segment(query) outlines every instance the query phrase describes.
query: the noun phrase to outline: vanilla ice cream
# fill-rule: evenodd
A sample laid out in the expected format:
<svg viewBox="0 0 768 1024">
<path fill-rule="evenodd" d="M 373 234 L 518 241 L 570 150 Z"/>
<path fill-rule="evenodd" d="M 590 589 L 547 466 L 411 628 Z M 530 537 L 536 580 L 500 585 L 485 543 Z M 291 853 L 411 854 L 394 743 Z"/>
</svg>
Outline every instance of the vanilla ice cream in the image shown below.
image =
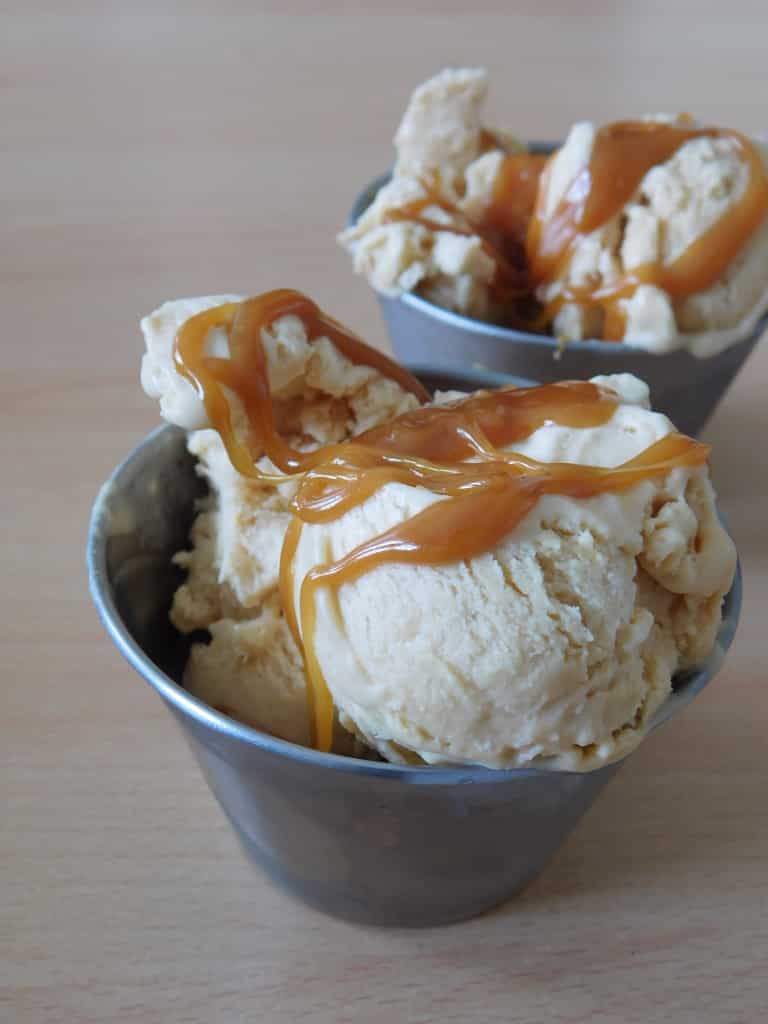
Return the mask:
<svg viewBox="0 0 768 1024">
<path fill-rule="evenodd" d="M 240 301 L 239 296 L 225 295 L 167 302 L 141 321 L 146 347 L 141 376 L 146 394 L 159 401 L 163 418 L 189 431 L 187 444 L 210 488 L 193 525 L 190 550 L 179 553 L 174 561 L 188 573 L 175 597 L 170 618 L 182 633 L 208 630 L 210 642 L 193 644 L 184 677 L 185 688 L 208 703 L 249 724 L 290 741 L 307 745 L 309 738 L 303 659 L 287 626 L 277 591 L 281 545 L 291 516 L 288 506 L 296 486 L 290 477 L 280 486 L 242 477 L 231 465 L 219 435 L 209 427 L 206 410 L 194 387 L 174 369 L 173 348 L 177 330 L 194 315 L 227 302 Z M 371 368 L 351 364 L 325 337 L 310 342 L 300 319 L 286 315 L 262 333 L 274 405 L 283 431 L 297 446 L 307 450 L 341 440 L 417 406 L 417 399 Z M 226 356 L 229 348 L 225 331 L 213 328 L 205 345 L 211 355 Z M 341 751 L 349 746 L 340 730 L 335 743 Z M 258 463 L 266 473 L 274 469 L 265 458 Z"/>
<path fill-rule="evenodd" d="M 718 520 L 707 467 L 680 468 L 621 492 L 577 500 L 554 494 L 545 495 L 493 550 L 462 562 L 440 565 L 394 563 L 375 566 L 335 591 L 317 590 L 314 651 L 342 722 L 390 761 L 477 764 L 501 769 L 543 762 L 562 768 L 586 770 L 622 757 L 637 745 L 659 707 L 669 695 L 676 670 L 701 663 L 710 654 L 721 618 L 721 600 L 733 582 L 735 549 Z M 600 427 L 570 428 L 547 422 L 513 449 L 541 462 L 613 467 L 632 459 L 675 429 L 665 416 L 649 411 L 647 388 L 634 378 L 622 375 L 597 381 L 622 399 L 609 421 Z M 294 607 L 298 609 L 301 584 L 311 570 L 328 564 L 444 499 L 424 488 L 393 482 L 328 524 L 304 523 L 294 561 Z"/>
<path fill-rule="evenodd" d="M 445 70 L 419 87 L 414 93 L 395 136 L 397 158 L 392 180 L 381 189 L 356 224 L 340 234 L 339 241 L 351 253 L 355 271 L 365 275 L 376 290 L 392 295 L 415 290 L 437 304 L 469 316 L 488 320 L 500 312 L 493 298 L 492 285 L 497 266 L 473 228 L 472 218 L 486 204 L 504 151 L 520 150 L 520 144 L 506 133 L 488 134 L 482 123 L 482 107 L 487 91 L 487 73 L 481 69 Z M 390 220 L 391 213 L 428 197 L 426 181 L 433 183 L 444 204 L 428 203 L 422 211 L 425 224 L 412 219 Z"/>
<path fill-rule="evenodd" d="M 562 341 L 608 338 L 659 353 L 685 347 L 698 356 L 712 355 L 744 336 L 768 306 L 768 200 L 768 150 L 729 132 L 686 139 L 642 175 L 633 193 L 592 230 L 577 233 L 556 273 L 542 281 L 532 272 L 528 284 L 543 310 L 530 320 L 529 330 L 546 330 Z M 513 192 L 500 198 L 497 192 L 508 159 L 522 148 L 508 133 L 486 129 L 481 118 L 488 77 L 481 69 L 445 70 L 415 90 L 395 136 L 397 159 L 392 177 L 353 226 L 340 234 L 339 241 L 352 255 L 353 265 L 381 294 L 396 295 L 412 290 L 435 304 L 473 318 L 524 327 L 510 297 L 497 287 L 500 256 L 498 224 L 489 223 L 488 210 L 515 199 Z M 589 121 L 574 126 L 540 178 L 536 208 L 546 220 L 555 217 L 594 157 L 600 128 Z M 742 224 L 746 193 L 753 198 L 749 225 L 716 281 L 671 293 L 662 286 L 665 272 L 705 239 L 716 224 Z M 619 297 L 611 313 L 590 298 L 616 288 L 640 272 L 639 282 Z M 645 125 L 680 123 L 666 116 L 644 118 Z M 712 240 L 713 253 L 723 249 L 720 241 Z M 744 144 L 757 156 L 754 167 Z"/>
<path fill-rule="evenodd" d="M 503 518 L 501 539 L 475 556 L 434 564 L 394 562 L 375 566 L 334 590 L 317 589 L 312 647 L 333 701 L 333 750 L 352 754 L 372 750 L 389 760 L 421 764 L 468 763 L 507 768 L 535 764 L 586 771 L 619 758 L 635 748 L 670 691 L 675 671 L 703 663 L 712 650 L 735 565 L 734 547 L 718 521 L 702 445 L 695 464 L 680 464 L 618 491 L 575 497 L 547 491 L 512 526 Z M 234 467 L 200 390 L 176 370 L 176 332 L 207 310 L 241 301 L 234 295 L 167 303 L 142 322 L 147 348 L 141 378 L 169 421 L 188 429 L 188 446 L 209 486 L 192 528 L 190 547 L 174 559 L 187 574 L 173 601 L 171 619 L 182 633 L 208 632 L 208 643 L 193 643 L 184 677 L 185 687 L 207 703 L 263 731 L 308 746 L 316 739 L 317 710 L 310 716 L 306 623 L 299 595 L 308 576 L 444 501 L 447 493 L 383 476 L 374 469 L 369 490 L 363 468 L 363 501 L 346 504 L 328 521 L 306 519 L 301 472 L 285 475 L 259 450 L 251 452 L 264 477 L 242 475 Z M 418 399 L 377 369 L 351 362 L 328 337 L 312 335 L 300 317 L 285 315 L 259 329 L 276 426 L 296 451 L 319 452 L 314 465 L 326 506 L 336 481 L 348 479 L 344 452 L 372 453 L 357 435 L 382 425 L 393 458 L 401 431 L 421 416 Z M 675 431 L 667 417 L 649 410 L 646 385 L 631 376 L 595 378 L 604 411 L 592 425 L 561 425 L 549 413 L 523 438 L 504 449 L 542 464 L 608 468 L 626 464 Z M 202 338 L 203 351 L 232 371 L 235 359 L 226 329 L 212 326 Z M 250 434 L 244 407 L 230 391 L 233 418 L 242 437 Z M 449 417 L 465 399 L 452 393 L 435 399 Z M 448 433 L 442 409 L 431 436 L 440 450 Z M 288 535 L 296 538 L 287 578 L 280 568 Z"/>
<path fill-rule="evenodd" d="M 700 137 L 685 142 L 669 159 L 646 172 L 631 200 L 599 228 L 575 239 L 564 275 L 539 290 L 540 299 L 548 303 L 570 287 L 608 288 L 642 266 L 673 264 L 719 220 L 728 216 L 744 193 L 749 181 L 749 167 L 734 139 Z M 643 283 L 622 304 L 626 320 L 623 337 L 650 351 L 667 352 L 685 343 L 684 335 L 691 334 L 690 347 L 699 348 L 695 334 L 733 328 L 756 309 L 764 310 L 768 296 L 768 217 L 764 219 L 715 285 L 677 299 L 660 287 Z M 586 121 L 574 126 L 552 162 L 549 176 L 543 180 L 541 200 L 545 216 L 552 216 L 580 171 L 589 163 L 599 128 Z M 554 316 L 552 332 L 566 341 L 601 336 L 603 327 L 601 310 L 567 303 Z M 646 120 L 669 124 L 673 118 L 659 117 Z M 761 148 L 762 159 L 768 163 L 768 150 Z"/>
</svg>

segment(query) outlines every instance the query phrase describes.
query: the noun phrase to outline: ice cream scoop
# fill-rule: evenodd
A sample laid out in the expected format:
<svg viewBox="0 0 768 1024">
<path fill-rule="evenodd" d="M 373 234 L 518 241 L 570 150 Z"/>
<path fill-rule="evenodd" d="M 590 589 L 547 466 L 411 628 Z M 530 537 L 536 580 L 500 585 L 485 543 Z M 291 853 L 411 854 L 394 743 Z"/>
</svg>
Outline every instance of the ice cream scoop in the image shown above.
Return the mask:
<svg viewBox="0 0 768 1024">
<path fill-rule="evenodd" d="M 506 769 L 543 761 L 559 768 L 586 770 L 621 758 L 639 743 L 659 707 L 669 697 L 674 672 L 703 662 L 711 650 L 735 567 L 735 548 L 717 519 L 709 475 L 699 447 L 688 450 L 695 458 L 664 461 L 660 448 L 678 438 L 669 419 L 649 410 L 647 388 L 633 377 L 600 378 L 547 395 L 545 414 L 504 446 L 466 450 L 469 466 L 476 474 L 461 493 L 420 484 L 418 479 L 390 479 L 341 515 L 324 518 L 309 499 L 303 516 L 301 487 L 297 501 L 301 523 L 292 540 L 291 597 L 309 668 L 328 689 L 343 724 L 391 761 L 438 763 L 468 763 Z M 501 473 L 522 468 L 511 503 L 503 486 L 461 520 L 453 513 L 454 493 L 471 502 L 489 461 Z M 473 403 L 468 425 L 485 415 L 484 395 L 445 407 L 445 434 L 451 430 L 450 413 Z M 511 415 L 546 389 L 509 395 Z M 637 473 L 641 463 L 651 470 L 612 490 L 612 474 Z M 491 543 L 481 540 L 487 517 L 498 514 Z M 577 397 L 574 409 L 556 405 L 569 388 Z M 480 418 L 479 438 L 494 428 Z M 499 417 L 505 395 L 492 396 Z M 327 506 L 334 500 L 331 487 L 322 494 Z M 600 396 L 612 398 L 607 416 Z M 417 532 L 428 511 L 435 517 Z M 355 572 L 355 562 L 367 562 L 364 572 Z M 523 494 L 524 514 L 515 503 Z M 420 411 L 405 418 L 415 424 Z"/>
<path fill-rule="evenodd" d="M 738 341 L 768 305 L 765 259 L 768 251 L 768 158 L 764 147 L 733 130 L 694 123 L 689 117 L 656 116 L 599 126 L 587 121 L 574 125 L 565 142 L 549 159 L 539 152 L 527 152 L 506 133 L 488 129 L 481 118 L 488 78 L 481 69 L 445 70 L 415 90 L 395 137 L 397 158 L 393 174 L 339 239 L 351 254 L 354 266 L 385 297 L 414 292 L 436 305 L 465 316 L 516 329 L 553 335 L 561 342 L 586 339 L 622 340 L 657 354 L 684 348 L 707 357 Z"/>
<path fill-rule="evenodd" d="M 188 383 L 198 425 L 187 442 L 212 490 L 193 527 L 191 549 L 176 556 L 188 576 L 174 599 L 173 621 L 184 633 L 207 628 L 211 639 L 191 652 L 184 679 L 192 692 L 261 729 L 326 750 L 355 737 L 389 760 L 513 767 L 542 762 L 561 768 L 588 770 L 619 759 L 638 744 L 669 692 L 676 671 L 703 663 L 711 650 L 735 567 L 734 547 L 717 520 L 706 461 L 709 448 L 676 432 L 668 418 L 650 410 L 646 385 L 628 375 L 463 396 L 440 395 L 429 405 L 418 383 L 294 292 L 284 290 L 244 301 L 199 300 L 187 320 L 164 306 L 172 330 L 159 329 L 147 338 L 152 358 Z"/>
</svg>

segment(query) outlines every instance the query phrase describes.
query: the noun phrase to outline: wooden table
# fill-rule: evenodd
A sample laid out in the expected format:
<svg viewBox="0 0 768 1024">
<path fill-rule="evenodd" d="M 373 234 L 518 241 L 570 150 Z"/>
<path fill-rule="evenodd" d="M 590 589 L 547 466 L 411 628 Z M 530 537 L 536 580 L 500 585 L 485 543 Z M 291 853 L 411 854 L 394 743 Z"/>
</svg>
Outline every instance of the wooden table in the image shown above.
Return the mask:
<svg viewBox="0 0 768 1024">
<path fill-rule="evenodd" d="M 157 420 L 156 408 L 140 393 L 138 316 L 168 297 L 225 290 L 256 291 L 280 285 L 299 286 L 377 343 L 385 339 L 373 298 L 332 240 L 358 187 L 389 163 L 389 138 L 411 87 L 446 63 L 483 63 L 493 71 L 492 115 L 524 136 L 557 138 L 573 120 L 684 108 L 743 129 L 765 128 L 765 8 L 759 3 L 523 4 L 411 0 L 410 4 L 257 2 L 19 3 L 4 6 L 0 40 L 2 259 L 3 628 L 0 727 L 0 1020 L 13 1024 L 285 1022 L 443 1022 L 753 1024 L 768 1015 L 766 880 L 768 826 L 765 757 L 768 464 L 768 346 L 756 352 L 712 423 L 716 479 L 744 561 L 746 605 L 736 646 L 720 678 L 685 715 L 644 744 L 546 872 L 519 900 L 473 923 L 427 932 L 371 931 L 324 918 L 293 903 L 246 864 L 169 716 L 154 695 L 117 656 L 98 624 L 86 591 L 83 550 L 89 505 L 109 470 Z"/>
</svg>

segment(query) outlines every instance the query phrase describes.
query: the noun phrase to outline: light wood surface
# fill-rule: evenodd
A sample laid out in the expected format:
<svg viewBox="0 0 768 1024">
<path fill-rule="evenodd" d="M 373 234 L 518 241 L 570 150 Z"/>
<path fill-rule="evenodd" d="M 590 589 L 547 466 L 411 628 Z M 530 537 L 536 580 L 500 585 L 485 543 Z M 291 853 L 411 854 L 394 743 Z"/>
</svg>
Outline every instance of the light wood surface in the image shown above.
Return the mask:
<svg viewBox="0 0 768 1024">
<path fill-rule="evenodd" d="M 389 138 L 411 87 L 445 64 L 486 64 L 493 72 L 492 118 L 530 137 L 556 138 L 578 117 L 606 118 L 681 108 L 747 130 L 768 128 L 765 75 L 766 7 L 758 2 L 538 3 L 304 3 L 212 2 L 60 3 L 3 3 L 0 31 L 2 355 L 2 705 L 0 709 L 0 1020 L 9 1024 L 288 1022 L 518 1022 L 526 1024 L 752 1024 L 768 1017 L 766 652 L 768 471 L 768 346 L 757 350 L 708 429 L 722 502 L 738 541 L 745 570 L 745 610 L 736 646 L 717 682 L 678 720 L 644 743 L 546 872 L 519 900 L 473 923 L 427 932 L 372 931 L 324 918 L 292 902 L 245 863 L 168 713 L 109 645 L 87 597 L 82 555 L 90 503 L 110 468 L 156 423 L 156 409 L 140 394 L 138 316 L 169 296 L 291 285 L 301 288 L 378 344 L 385 338 L 374 300 L 332 241 L 356 190 L 390 161 Z"/>
</svg>

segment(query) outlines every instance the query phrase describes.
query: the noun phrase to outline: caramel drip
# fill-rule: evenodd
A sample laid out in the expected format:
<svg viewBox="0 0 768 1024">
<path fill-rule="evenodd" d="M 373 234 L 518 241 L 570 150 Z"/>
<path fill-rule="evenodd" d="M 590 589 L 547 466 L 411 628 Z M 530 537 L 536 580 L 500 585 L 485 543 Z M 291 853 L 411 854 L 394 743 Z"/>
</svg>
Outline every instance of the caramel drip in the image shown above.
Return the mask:
<svg viewBox="0 0 768 1024">
<path fill-rule="evenodd" d="M 421 226 L 433 232 L 447 232 L 466 237 L 478 237 L 486 254 L 494 261 L 495 275 L 492 285 L 497 298 L 510 300 L 527 291 L 526 277 L 521 268 L 508 258 L 504 251 L 504 239 L 493 224 L 476 222 L 469 218 L 464 211 L 442 194 L 439 174 L 435 174 L 431 180 L 420 179 L 419 183 L 423 191 L 423 195 L 398 207 L 393 207 L 385 211 L 382 217 L 382 223 L 410 222 Z M 444 223 L 425 212 L 437 208 L 451 217 L 451 223 Z"/>
<path fill-rule="evenodd" d="M 386 563 L 438 565 L 467 560 L 493 549 L 525 516 L 545 493 L 580 498 L 623 491 L 642 481 L 663 475 L 676 467 L 703 464 L 710 448 L 680 434 L 670 434 L 622 466 L 608 469 L 567 463 L 545 463 L 502 449 L 520 441 L 548 421 L 571 427 L 599 426 L 611 419 L 617 402 L 591 383 L 573 382 L 528 389 L 483 393 L 451 406 L 421 408 L 336 448 L 328 462 L 315 467 L 302 480 L 293 504 L 298 523 L 323 523 L 335 520 L 390 482 L 423 487 L 444 498 L 410 519 L 369 540 L 340 559 L 309 571 L 299 591 L 299 621 L 311 700 L 314 741 L 319 750 L 330 750 L 334 704 L 321 670 L 315 644 L 317 589 L 326 587 L 335 601 L 339 587 Z M 301 527 L 296 527 L 290 538 L 290 555 L 283 560 L 282 571 L 290 574 Z M 287 604 L 294 602 L 293 578 L 281 587 Z"/>
<path fill-rule="evenodd" d="M 478 149 L 480 153 L 485 153 L 491 150 L 498 149 L 505 150 L 505 146 L 499 136 L 489 129 L 485 128 L 481 130 L 478 142 Z"/>
<path fill-rule="evenodd" d="M 301 639 L 295 610 L 293 597 L 295 585 L 295 576 L 294 571 L 295 557 L 302 531 L 302 520 L 294 516 L 291 521 L 286 531 L 281 551 L 279 574 L 279 588 L 282 607 L 291 633 L 299 648 L 301 648 Z"/>
<path fill-rule="evenodd" d="M 505 252 L 514 249 L 512 258 L 522 264 L 525 257 L 525 242 L 535 207 L 540 177 L 548 159 L 545 155 L 522 152 L 508 155 L 503 159 L 494 183 L 490 201 L 486 209 L 483 222 L 486 231 L 494 234 L 498 248 Z"/>
<path fill-rule="evenodd" d="M 726 138 L 737 148 L 748 168 L 748 182 L 740 198 L 716 222 L 669 264 L 656 263 L 640 266 L 611 286 L 597 288 L 568 286 L 545 310 L 541 320 L 548 324 L 564 303 L 575 303 L 585 308 L 601 308 L 605 318 L 604 335 L 608 341 L 622 338 L 624 331 L 623 299 L 629 298 L 640 284 L 654 284 L 676 299 L 708 289 L 718 281 L 768 213 L 768 176 L 758 151 L 748 139 L 738 132 L 715 128 L 694 128 L 681 121 L 670 125 L 656 122 L 620 122 L 602 127 L 597 134 L 589 163 L 578 173 L 555 211 L 547 218 L 542 211 L 552 164 L 545 168 L 526 243 L 529 268 L 533 284 L 549 283 L 564 275 L 574 242 L 612 219 L 632 197 L 649 169 L 668 160 L 682 145 L 695 138 Z"/>
<path fill-rule="evenodd" d="M 195 385 L 213 426 L 219 431 L 235 468 L 247 477 L 263 478 L 253 463 L 265 453 L 285 474 L 302 474 L 292 506 L 295 515 L 284 538 L 280 567 L 280 591 L 287 622 L 304 653 L 309 711 L 314 745 L 325 752 L 332 748 L 334 704 L 318 661 L 315 642 L 317 589 L 326 588 L 331 600 L 338 601 L 338 589 L 379 565 L 395 562 L 434 566 L 469 559 L 490 550 L 504 538 L 546 493 L 581 498 L 620 491 L 681 466 L 701 465 L 708 457 L 709 447 L 673 433 L 622 466 L 609 469 L 561 463 L 543 463 L 505 450 L 550 421 L 572 428 L 596 427 L 609 421 L 618 402 L 591 382 L 578 382 L 479 393 L 455 404 L 418 408 L 351 440 L 307 453 L 295 452 L 278 433 L 270 392 L 261 333 L 280 317 L 291 313 L 302 318 L 310 340 L 325 335 L 353 362 L 373 366 L 423 399 L 427 395 L 415 379 L 319 311 L 313 302 L 296 292 L 282 289 L 239 304 L 229 303 L 195 316 L 180 328 L 175 347 L 176 369 Z M 363 544 L 335 562 L 312 569 L 301 583 L 296 615 L 294 562 L 304 524 L 332 522 L 391 482 L 423 487 L 442 498 L 419 514 Z M 206 338 L 214 326 L 228 331 L 228 359 L 205 355 Z M 227 391 L 238 397 L 247 425 L 245 440 L 234 433 Z"/>
<path fill-rule="evenodd" d="M 564 286 L 558 295 L 545 306 L 539 318 L 539 322 L 542 326 L 551 322 L 565 303 L 574 303 L 587 310 L 598 308 L 603 312 L 603 327 L 601 336 L 603 341 L 621 341 L 624 335 L 626 324 L 626 314 L 623 300 L 631 298 L 639 286 L 645 284 L 657 284 L 656 266 L 652 265 L 645 265 L 625 275 L 613 284 L 593 289 L 589 287 Z"/>
<path fill-rule="evenodd" d="M 283 473 L 296 473 L 310 467 L 319 457 L 317 452 L 301 453 L 290 447 L 280 436 L 275 421 L 275 412 L 270 393 L 267 364 L 261 334 L 280 318 L 289 315 L 297 316 L 303 323 L 310 343 L 323 336 L 330 339 L 339 351 L 354 364 L 370 366 L 425 402 L 429 395 L 420 383 L 402 367 L 369 346 L 345 327 L 324 313 L 307 297 L 291 289 L 278 289 L 239 303 L 227 303 L 199 313 L 185 322 L 178 332 L 174 348 L 174 360 L 178 372 L 193 384 L 204 405 L 209 420 L 221 437 L 233 466 L 245 477 L 271 479 L 254 465 L 264 453 Z M 209 332 L 215 328 L 222 328 L 228 335 L 229 355 L 226 359 L 206 355 L 205 347 Z M 238 398 L 247 422 L 246 438 L 239 438 L 234 428 L 227 390 Z"/>
</svg>

